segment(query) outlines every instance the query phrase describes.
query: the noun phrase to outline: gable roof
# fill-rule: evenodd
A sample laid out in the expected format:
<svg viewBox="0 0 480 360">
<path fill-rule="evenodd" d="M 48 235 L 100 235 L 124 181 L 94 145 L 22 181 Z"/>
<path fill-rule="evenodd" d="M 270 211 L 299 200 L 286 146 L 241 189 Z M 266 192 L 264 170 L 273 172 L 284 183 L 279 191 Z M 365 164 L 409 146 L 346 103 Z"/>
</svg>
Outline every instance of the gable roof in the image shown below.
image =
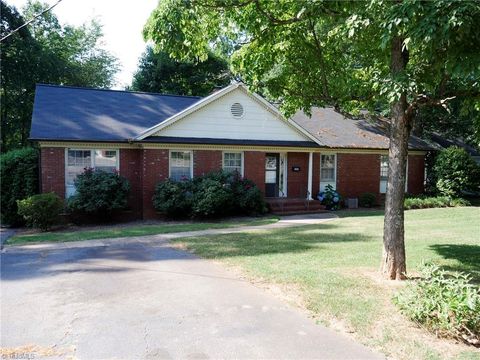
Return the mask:
<svg viewBox="0 0 480 360">
<path fill-rule="evenodd" d="M 200 97 L 165 95 L 149 93 L 84 88 L 38 84 L 36 90 L 30 136 L 31 140 L 71 140 L 94 141 L 125 141 L 135 137 L 149 128 L 164 121 L 200 100 Z"/>
<path fill-rule="evenodd" d="M 143 140 L 157 133 L 167 126 L 169 126 L 204 107 L 237 89 L 242 91 L 253 99 L 267 110 L 274 114 L 278 119 L 302 134 L 308 139 L 320 145 L 321 145 L 319 141 L 307 131 L 296 123 L 284 117 L 282 113 L 274 106 L 269 102 L 254 92 L 250 92 L 246 86 L 240 82 L 236 82 L 198 101 L 187 108 L 145 131 L 134 139 L 137 140 Z"/>
<path fill-rule="evenodd" d="M 371 121 L 363 119 L 351 119 L 336 111 L 332 107 L 323 108 L 313 107 L 311 111 L 311 117 L 307 115 L 302 111 L 298 111 L 291 119 L 305 129 L 321 143 L 326 147 L 339 148 L 389 149 L 389 126 L 388 122 L 383 120 Z M 409 143 L 409 149 L 414 150 L 438 150 L 437 146 L 415 136 L 410 136 Z"/>
</svg>

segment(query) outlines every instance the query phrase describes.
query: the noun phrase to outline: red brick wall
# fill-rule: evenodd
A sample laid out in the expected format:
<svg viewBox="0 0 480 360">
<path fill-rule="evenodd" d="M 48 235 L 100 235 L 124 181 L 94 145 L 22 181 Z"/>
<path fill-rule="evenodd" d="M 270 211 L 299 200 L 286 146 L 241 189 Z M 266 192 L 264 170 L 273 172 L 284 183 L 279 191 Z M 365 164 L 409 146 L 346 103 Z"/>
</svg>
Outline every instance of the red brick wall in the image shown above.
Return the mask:
<svg viewBox="0 0 480 360">
<path fill-rule="evenodd" d="M 200 176 L 212 171 L 218 170 L 222 169 L 222 151 L 204 150 L 195 150 L 193 153 L 193 172 L 194 176 Z"/>
<path fill-rule="evenodd" d="M 308 186 L 308 165 L 309 153 L 304 153 L 288 152 L 288 161 L 287 165 L 288 169 L 287 182 L 288 180 L 287 196 L 290 198 L 302 198 L 306 197 L 306 193 Z M 292 171 L 292 166 L 296 166 L 300 167 L 300 171 L 296 172 Z M 312 185 L 312 190 L 314 189 Z"/>
<path fill-rule="evenodd" d="M 376 194 L 379 200 L 380 172 L 380 154 L 347 154 L 337 153 L 337 191 L 344 197 L 356 197 L 365 192 L 370 192 Z"/>
<path fill-rule="evenodd" d="M 265 188 L 265 152 L 249 151 L 244 151 L 244 177 L 253 181 L 264 194 Z"/>
<path fill-rule="evenodd" d="M 129 207 L 133 212 L 133 217 L 137 218 L 141 218 L 142 214 L 142 156 L 143 154 L 141 149 L 119 149 L 120 157 L 120 175 L 126 178 L 130 184 Z"/>
<path fill-rule="evenodd" d="M 407 192 L 413 194 L 419 194 L 423 193 L 424 189 L 424 185 L 425 155 L 408 155 L 408 187 Z"/>
<path fill-rule="evenodd" d="M 65 198 L 65 148 L 57 147 L 41 147 L 41 192 L 54 192 L 63 199 Z"/>
<path fill-rule="evenodd" d="M 162 149 L 143 149 L 142 154 L 143 159 L 142 164 L 142 190 L 143 212 L 143 219 L 149 219 L 156 218 L 157 214 L 153 206 L 152 199 L 155 187 L 157 183 L 168 178 L 169 174 L 169 151 Z"/>
</svg>

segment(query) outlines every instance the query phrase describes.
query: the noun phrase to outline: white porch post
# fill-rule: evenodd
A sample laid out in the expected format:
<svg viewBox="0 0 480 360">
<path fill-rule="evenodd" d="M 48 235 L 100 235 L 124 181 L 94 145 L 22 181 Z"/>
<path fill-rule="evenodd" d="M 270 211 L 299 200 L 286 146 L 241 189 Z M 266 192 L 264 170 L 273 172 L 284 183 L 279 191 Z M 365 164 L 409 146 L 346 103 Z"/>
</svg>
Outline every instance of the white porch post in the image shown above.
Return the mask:
<svg viewBox="0 0 480 360">
<path fill-rule="evenodd" d="M 313 152 L 309 152 L 308 174 L 308 191 L 307 200 L 313 200 L 312 196 L 313 170 Z"/>
</svg>

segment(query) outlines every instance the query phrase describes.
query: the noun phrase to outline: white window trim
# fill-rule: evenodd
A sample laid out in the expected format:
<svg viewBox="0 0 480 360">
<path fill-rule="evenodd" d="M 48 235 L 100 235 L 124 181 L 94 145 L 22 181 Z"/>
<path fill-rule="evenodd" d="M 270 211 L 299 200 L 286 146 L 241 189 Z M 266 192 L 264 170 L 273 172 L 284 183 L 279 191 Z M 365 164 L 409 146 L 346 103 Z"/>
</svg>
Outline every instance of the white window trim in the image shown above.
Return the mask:
<svg viewBox="0 0 480 360">
<path fill-rule="evenodd" d="M 95 168 L 95 156 L 94 151 L 97 150 L 102 150 L 115 151 L 116 153 L 116 163 L 115 167 L 117 172 L 120 172 L 120 156 L 119 149 L 115 149 L 93 148 L 78 148 L 74 147 L 72 148 L 66 147 L 64 151 L 64 173 L 65 195 L 66 199 L 68 196 L 67 192 L 67 188 L 72 185 L 67 184 L 67 179 L 68 157 L 68 152 L 69 150 L 76 151 L 90 151 L 90 162 L 91 162 L 90 166 L 91 168 Z"/>
<path fill-rule="evenodd" d="M 222 167 L 223 171 L 225 169 L 224 166 L 225 153 L 237 153 L 241 154 L 241 172 L 240 174 L 243 178 L 244 176 L 244 152 L 242 151 L 222 151 Z"/>
<path fill-rule="evenodd" d="M 190 179 L 193 179 L 193 151 L 191 150 L 174 149 L 170 149 L 172 150 L 169 150 L 169 164 L 168 166 L 169 170 L 169 174 L 168 178 L 170 179 L 171 177 L 171 166 L 172 160 L 171 162 L 172 156 L 172 152 L 189 152 L 190 154 Z"/>
<path fill-rule="evenodd" d="M 319 166 L 319 191 L 321 191 L 322 185 L 322 183 L 329 184 L 334 183 L 334 188 L 336 191 L 337 179 L 337 169 L 338 165 L 337 160 L 337 153 L 327 152 L 322 152 L 320 153 Z M 322 155 L 333 155 L 334 157 L 334 165 L 335 163 L 334 170 L 334 178 L 333 182 L 328 182 L 322 181 L 321 177 L 322 165 Z"/>
</svg>

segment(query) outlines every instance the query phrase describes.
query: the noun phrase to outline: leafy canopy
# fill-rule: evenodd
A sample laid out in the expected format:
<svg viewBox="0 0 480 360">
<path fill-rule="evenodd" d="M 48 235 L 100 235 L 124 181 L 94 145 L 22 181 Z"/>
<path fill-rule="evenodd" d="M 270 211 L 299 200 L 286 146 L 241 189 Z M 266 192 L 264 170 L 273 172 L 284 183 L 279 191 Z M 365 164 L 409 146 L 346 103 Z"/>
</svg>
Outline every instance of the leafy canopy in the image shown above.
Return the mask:
<svg viewBox="0 0 480 360">
<path fill-rule="evenodd" d="M 406 92 L 411 112 L 425 105 L 443 106 L 451 97 L 468 97 L 478 99 L 480 66 L 480 38 L 476 29 L 480 13 L 480 4 L 476 2 L 453 2 L 445 0 L 424 2 L 414 1 L 390 2 L 375 0 L 363 2 L 288 0 L 163 0 L 152 13 L 144 29 L 145 38 L 153 41 L 157 48 L 179 59 L 205 58 L 212 47 L 225 37 L 237 43 L 232 58 L 233 70 L 247 83 L 271 99 L 282 101 L 284 111 L 289 114 L 301 107 L 308 111 L 312 105 L 332 105 L 351 111 L 366 108 L 387 113 L 390 104 Z M 390 69 L 390 46 L 394 36 L 400 36 L 409 54 L 406 70 L 394 76 Z M 473 105 L 479 107 L 477 99 Z"/>
</svg>

